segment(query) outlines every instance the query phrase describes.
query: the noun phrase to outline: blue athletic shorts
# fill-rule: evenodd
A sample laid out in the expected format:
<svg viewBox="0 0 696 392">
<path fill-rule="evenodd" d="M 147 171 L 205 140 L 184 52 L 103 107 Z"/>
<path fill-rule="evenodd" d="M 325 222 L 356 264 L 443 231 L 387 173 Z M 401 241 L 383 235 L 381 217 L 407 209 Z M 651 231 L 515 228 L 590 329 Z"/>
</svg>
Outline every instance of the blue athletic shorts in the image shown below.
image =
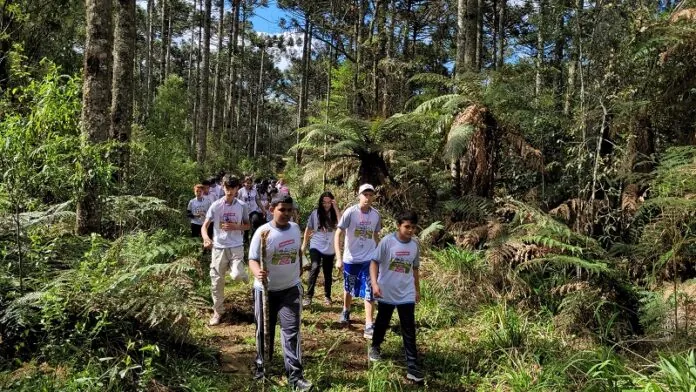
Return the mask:
<svg viewBox="0 0 696 392">
<path fill-rule="evenodd" d="M 366 263 L 354 264 L 343 264 L 344 286 L 344 291 L 349 293 L 354 297 L 362 298 L 371 301 L 375 300 L 372 294 L 369 269 L 370 267 L 370 262 L 364 262 Z"/>
</svg>

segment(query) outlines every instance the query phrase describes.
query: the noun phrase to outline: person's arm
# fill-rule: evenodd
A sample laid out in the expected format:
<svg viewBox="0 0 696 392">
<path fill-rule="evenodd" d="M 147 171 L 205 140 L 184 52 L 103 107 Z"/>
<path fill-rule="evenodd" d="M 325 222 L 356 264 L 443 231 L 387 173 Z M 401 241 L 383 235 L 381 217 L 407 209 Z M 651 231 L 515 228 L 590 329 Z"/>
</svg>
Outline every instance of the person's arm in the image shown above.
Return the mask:
<svg viewBox="0 0 696 392">
<path fill-rule="evenodd" d="M 337 228 L 334 237 L 334 248 L 336 257 L 335 268 L 340 271 L 343 267 L 342 253 L 341 248 L 342 238 L 344 230 L 340 228 Z"/>
<path fill-rule="evenodd" d="M 187 218 L 191 219 L 195 218 L 194 217 L 192 209 L 192 202 L 191 200 L 188 204 L 187 209 Z"/>
<path fill-rule="evenodd" d="M 313 230 L 309 228 L 309 224 L 305 229 L 301 249 L 302 253 L 305 253 L 308 244 L 311 237 L 313 233 Z"/>
<path fill-rule="evenodd" d="M 256 193 L 255 202 L 256 204 L 264 215 L 266 214 L 265 208 L 261 202 L 260 198 L 258 193 Z"/>
<path fill-rule="evenodd" d="M 382 296 L 381 290 L 378 284 L 379 262 L 376 260 L 372 260 L 370 266 L 370 275 L 372 291 L 374 298 L 381 298 Z"/>
<path fill-rule="evenodd" d="M 413 270 L 414 277 L 415 293 L 415 302 L 419 304 L 420 298 L 420 284 L 419 267 L 414 267 Z M 374 288 L 373 291 L 374 293 Z"/>
<path fill-rule="evenodd" d="M 378 222 L 376 226 L 375 225 L 375 229 L 373 232 L 373 240 L 376 242 L 374 243 L 379 243 L 380 241 L 380 239 L 379 234 L 382 228 L 381 221 L 381 216 L 378 218 Z"/>
<path fill-rule="evenodd" d="M 262 282 L 266 279 L 267 275 L 267 271 L 263 271 L 261 268 L 260 261 L 259 261 L 262 255 L 261 248 L 261 237 L 262 233 L 258 229 L 252 237 L 249 246 L 248 261 L 249 269 L 252 273 L 258 280 Z"/>
<path fill-rule="evenodd" d="M 227 230 L 235 230 L 244 231 L 249 230 L 251 226 L 249 222 L 249 216 L 248 218 L 249 213 L 248 208 L 245 204 L 243 207 L 242 215 L 242 219 L 241 223 L 237 224 L 238 223 L 229 223 L 227 224 L 228 226 Z"/>
<path fill-rule="evenodd" d="M 208 235 L 208 226 L 210 225 L 211 221 L 207 216 L 201 228 L 201 233 L 203 240 L 203 244 L 205 248 L 210 248 L 212 245 L 212 241 Z"/>
</svg>

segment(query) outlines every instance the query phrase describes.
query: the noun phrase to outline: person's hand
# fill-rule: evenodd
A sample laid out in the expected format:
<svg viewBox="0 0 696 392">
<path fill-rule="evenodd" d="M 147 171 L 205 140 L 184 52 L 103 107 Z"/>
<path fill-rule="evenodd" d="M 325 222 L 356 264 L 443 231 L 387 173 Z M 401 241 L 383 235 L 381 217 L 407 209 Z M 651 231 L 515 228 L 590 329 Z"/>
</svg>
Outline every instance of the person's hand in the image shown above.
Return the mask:
<svg viewBox="0 0 696 392">
<path fill-rule="evenodd" d="M 222 225 L 222 229 L 226 231 L 233 231 L 237 229 L 236 226 L 238 226 L 234 223 L 223 223 Z"/>
<path fill-rule="evenodd" d="M 259 269 L 254 273 L 254 276 L 260 281 L 264 281 L 267 277 L 268 274 L 267 271 L 266 271 Z"/>
<path fill-rule="evenodd" d="M 340 272 L 342 271 L 343 267 L 343 261 L 339 258 L 338 257 L 335 263 L 335 268 Z"/>
<path fill-rule="evenodd" d="M 372 292 L 374 297 L 377 298 L 382 298 L 382 293 L 380 288 L 378 284 L 374 284 L 373 282 L 372 287 Z"/>
<path fill-rule="evenodd" d="M 204 248 L 208 249 L 212 247 L 213 243 L 210 239 L 211 238 L 206 238 L 203 240 L 203 244 Z"/>
</svg>

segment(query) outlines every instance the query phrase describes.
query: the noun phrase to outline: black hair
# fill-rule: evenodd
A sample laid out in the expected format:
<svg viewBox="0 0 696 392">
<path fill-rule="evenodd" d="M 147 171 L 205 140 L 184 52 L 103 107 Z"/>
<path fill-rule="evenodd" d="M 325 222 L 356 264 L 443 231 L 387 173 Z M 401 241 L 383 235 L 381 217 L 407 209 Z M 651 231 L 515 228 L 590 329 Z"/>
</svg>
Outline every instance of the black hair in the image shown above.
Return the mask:
<svg viewBox="0 0 696 392">
<path fill-rule="evenodd" d="M 210 180 L 206 179 L 205 179 L 201 181 L 201 185 L 206 186 L 210 186 L 211 184 Z"/>
<path fill-rule="evenodd" d="M 271 207 L 275 207 L 279 204 L 291 204 L 291 206 L 294 202 L 292 198 L 288 195 L 284 195 L 284 196 L 273 198 L 270 204 Z"/>
<path fill-rule="evenodd" d="M 401 212 L 397 217 L 397 224 L 400 225 L 405 221 L 410 221 L 411 223 L 412 224 L 417 225 L 418 223 L 418 216 L 414 211 L 408 210 L 407 211 Z"/>
<path fill-rule="evenodd" d="M 225 187 L 232 188 L 239 187 L 240 185 L 240 181 L 238 177 L 231 175 L 226 175 L 223 179 L 223 186 Z"/>
<path fill-rule="evenodd" d="M 319 222 L 319 229 L 323 228 L 328 230 L 329 229 L 335 229 L 337 225 L 338 219 L 335 209 L 333 207 L 326 211 L 323 207 L 322 200 L 323 202 L 324 197 L 328 197 L 334 200 L 335 198 L 331 192 L 327 191 L 320 195 L 317 206 L 317 214 Z"/>
<path fill-rule="evenodd" d="M 217 183 L 218 179 L 216 176 L 212 176 L 208 178 L 207 181 L 210 182 L 211 185 Z"/>
</svg>

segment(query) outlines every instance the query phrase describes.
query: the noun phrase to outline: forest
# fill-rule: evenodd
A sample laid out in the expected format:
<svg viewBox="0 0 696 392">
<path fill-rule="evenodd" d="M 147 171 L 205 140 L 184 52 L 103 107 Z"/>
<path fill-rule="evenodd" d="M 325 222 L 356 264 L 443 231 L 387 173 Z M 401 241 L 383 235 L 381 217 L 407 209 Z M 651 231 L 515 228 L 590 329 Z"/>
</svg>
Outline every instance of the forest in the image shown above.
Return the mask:
<svg viewBox="0 0 696 392">
<path fill-rule="evenodd" d="M 383 220 L 382 236 L 398 229 L 397 215 L 409 209 L 421 216 L 417 233 L 421 259 L 420 301 L 415 308 L 418 350 L 426 380 L 418 385 L 406 379 L 397 316 L 382 347 L 383 361 L 371 363 L 360 326 L 339 326 L 341 280 L 334 277 L 332 304 L 315 303 L 302 311 L 304 372 L 319 391 L 696 391 L 696 0 L 0 0 L 0 391 L 288 391 L 278 346 L 267 381 L 253 381 L 251 368 L 256 351 L 252 283 L 228 281 L 224 292 L 226 311 L 220 326 L 208 326 L 211 304 L 208 254 L 201 253 L 201 239 L 190 237 L 186 210 L 194 185 L 222 171 L 241 177 L 282 178 L 292 191 L 303 229 L 322 192 L 332 191 L 341 210 L 355 203 L 360 184 L 375 186 L 375 205 Z M 271 8 L 281 11 L 277 34 L 260 31 L 251 21 Z M 362 303 L 355 304 L 356 318 L 362 318 Z"/>
</svg>

